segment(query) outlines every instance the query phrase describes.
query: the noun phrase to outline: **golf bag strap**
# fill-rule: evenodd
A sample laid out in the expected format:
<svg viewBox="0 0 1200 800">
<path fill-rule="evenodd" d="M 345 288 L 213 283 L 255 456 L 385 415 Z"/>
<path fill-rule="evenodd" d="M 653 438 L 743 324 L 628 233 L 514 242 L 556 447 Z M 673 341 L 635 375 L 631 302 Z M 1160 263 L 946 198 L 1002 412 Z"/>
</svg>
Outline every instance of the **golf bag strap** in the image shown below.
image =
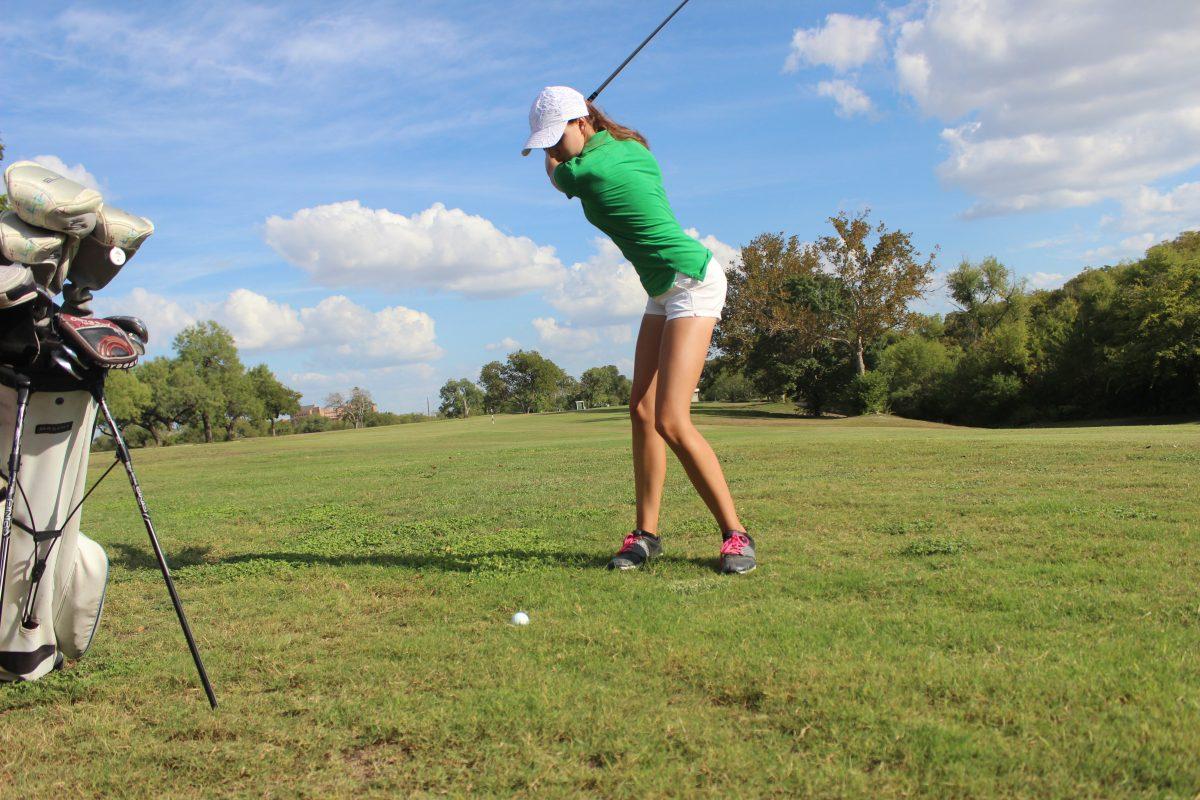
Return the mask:
<svg viewBox="0 0 1200 800">
<path fill-rule="evenodd" d="M 61 529 L 57 530 L 37 531 L 17 519 L 13 519 L 13 525 L 31 535 L 35 543 L 41 543 L 60 538 L 63 532 Z"/>
<path fill-rule="evenodd" d="M 56 323 L 66 342 L 74 347 L 80 356 L 90 362 L 106 368 L 128 369 L 138 361 L 138 352 L 122 328 L 109 320 L 59 313 L 55 315 Z"/>
</svg>

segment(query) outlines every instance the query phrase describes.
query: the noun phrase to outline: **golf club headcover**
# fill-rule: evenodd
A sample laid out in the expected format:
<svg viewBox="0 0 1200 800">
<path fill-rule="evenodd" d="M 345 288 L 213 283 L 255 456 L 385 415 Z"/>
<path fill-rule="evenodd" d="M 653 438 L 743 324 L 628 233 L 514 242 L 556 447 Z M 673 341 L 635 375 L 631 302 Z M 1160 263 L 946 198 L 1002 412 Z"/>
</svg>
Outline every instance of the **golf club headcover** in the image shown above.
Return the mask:
<svg viewBox="0 0 1200 800">
<path fill-rule="evenodd" d="M 126 369 L 135 365 L 138 359 L 138 352 L 123 329 L 106 319 L 87 318 L 60 313 L 55 315 L 55 321 L 65 343 L 71 346 L 81 359 L 106 368 Z"/>
<path fill-rule="evenodd" d="M 97 214 L 104 202 L 100 193 L 68 179 L 34 162 L 22 161 L 9 165 L 5 171 L 5 181 L 11 205 L 21 219 L 34 226 L 81 237 L 91 233 L 96 224 Z"/>
<path fill-rule="evenodd" d="M 70 271 L 70 279 L 81 286 L 95 290 L 103 289 L 116 275 L 142 244 L 154 231 L 154 224 L 146 219 L 129 213 L 115 207 L 106 205 L 98 212 L 96 225 L 90 236 L 82 240 L 78 251 L 72 260 Z"/>
<path fill-rule="evenodd" d="M 64 234 L 39 228 L 28 223 L 11 211 L 0 212 L 0 253 L 9 262 L 28 264 L 53 263 L 56 267 L 61 260 L 65 238 Z"/>
<path fill-rule="evenodd" d="M 11 265 L 0 265 L 0 309 L 5 309 L 26 303 L 37 297 L 36 285 L 32 271 L 23 265 L 13 264 Z"/>
</svg>

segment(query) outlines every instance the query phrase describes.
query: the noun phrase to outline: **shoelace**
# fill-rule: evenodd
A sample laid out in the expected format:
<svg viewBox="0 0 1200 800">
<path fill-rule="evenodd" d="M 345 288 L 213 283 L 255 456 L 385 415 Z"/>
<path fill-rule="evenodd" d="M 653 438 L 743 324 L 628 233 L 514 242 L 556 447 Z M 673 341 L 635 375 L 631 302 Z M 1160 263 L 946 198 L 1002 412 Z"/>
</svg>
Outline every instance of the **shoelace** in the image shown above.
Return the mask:
<svg viewBox="0 0 1200 800">
<path fill-rule="evenodd" d="M 734 533 L 724 541 L 720 551 L 722 555 L 742 555 L 745 547 L 749 546 L 749 538 L 740 533 Z"/>
<path fill-rule="evenodd" d="M 626 536 L 618 553 L 618 554 L 622 554 L 634 549 L 639 542 L 639 537 L 636 533 L 631 533 Z"/>
</svg>

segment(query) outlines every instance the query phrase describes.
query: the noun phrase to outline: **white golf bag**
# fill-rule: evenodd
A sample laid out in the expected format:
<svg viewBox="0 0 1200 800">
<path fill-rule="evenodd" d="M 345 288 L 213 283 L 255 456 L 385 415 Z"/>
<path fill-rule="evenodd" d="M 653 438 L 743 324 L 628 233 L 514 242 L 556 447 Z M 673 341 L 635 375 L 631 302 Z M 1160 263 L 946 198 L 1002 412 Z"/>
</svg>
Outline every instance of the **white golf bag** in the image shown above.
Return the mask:
<svg viewBox="0 0 1200 800">
<path fill-rule="evenodd" d="M 12 531 L 0 610 L 0 680 L 33 680 L 46 674 L 67 658 L 81 657 L 91 643 L 102 612 L 108 573 L 108 560 L 102 548 L 79 531 L 90 445 L 98 405 L 87 390 L 57 391 L 32 385 L 22 428 L 18 481 L 5 474 L 4 492 L 13 492 Z M 17 388 L 0 383 L 0 451 L 4 465 L 9 461 L 17 418 Z"/>
<path fill-rule="evenodd" d="M 110 369 L 130 369 L 145 352 L 148 333 L 143 322 L 133 317 L 93 318 L 90 307 L 93 290 L 103 289 L 154 230 L 151 221 L 103 204 L 101 195 L 33 162 L 17 162 L 3 172 L 12 212 L 0 213 L 0 454 L 0 507 L 0 681 L 33 680 L 48 674 L 66 658 L 78 658 L 88 649 L 99 624 L 107 584 L 108 562 L 102 547 L 79 532 L 92 434 L 99 414 L 116 446 L 116 462 L 124 467 L 173 606 L 211 707 L 218 705 L 132 466 L 129 450 L 105 400 L 104 383 Z M 60 306 L 54 299 L 61 291 L 66 302 Z"/>
</svg>

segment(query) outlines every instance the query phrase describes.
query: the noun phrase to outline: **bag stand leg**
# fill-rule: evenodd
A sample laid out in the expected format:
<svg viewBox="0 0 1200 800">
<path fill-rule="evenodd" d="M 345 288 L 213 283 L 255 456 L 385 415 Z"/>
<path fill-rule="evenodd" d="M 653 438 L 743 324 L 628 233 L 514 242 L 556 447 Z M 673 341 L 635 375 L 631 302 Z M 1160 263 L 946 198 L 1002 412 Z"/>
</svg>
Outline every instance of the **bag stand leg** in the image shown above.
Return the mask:
<svg viewBox="0 0 1200 800">
<path fill-rule="evenodd" d="M 29 380 L 23 376 L 15 376 L 17 385 L 17 408 L 12 447 L 8 467 L 8 485 L 6 489 L 2 525 L 0 529 L 0 623 L 2 621 L 12 521 L 20 462 L 20 448 L 24 421 L 29 402 L 30 388 Z"/>
<path fill-rule="evenodd" d="M 134 472 L 129 452 L 120 430 L 110 412 L 104 394 L 102 381 L 92 386 L 92 393 L 107 424 L 112 432 L 118 459 L 122 462 L 130 482 L 157 561 L 201 681 L 211 707 L 216 710 L 218 704 L 180 600 L 158 539 L 138 481 Z"/>
</svg>

